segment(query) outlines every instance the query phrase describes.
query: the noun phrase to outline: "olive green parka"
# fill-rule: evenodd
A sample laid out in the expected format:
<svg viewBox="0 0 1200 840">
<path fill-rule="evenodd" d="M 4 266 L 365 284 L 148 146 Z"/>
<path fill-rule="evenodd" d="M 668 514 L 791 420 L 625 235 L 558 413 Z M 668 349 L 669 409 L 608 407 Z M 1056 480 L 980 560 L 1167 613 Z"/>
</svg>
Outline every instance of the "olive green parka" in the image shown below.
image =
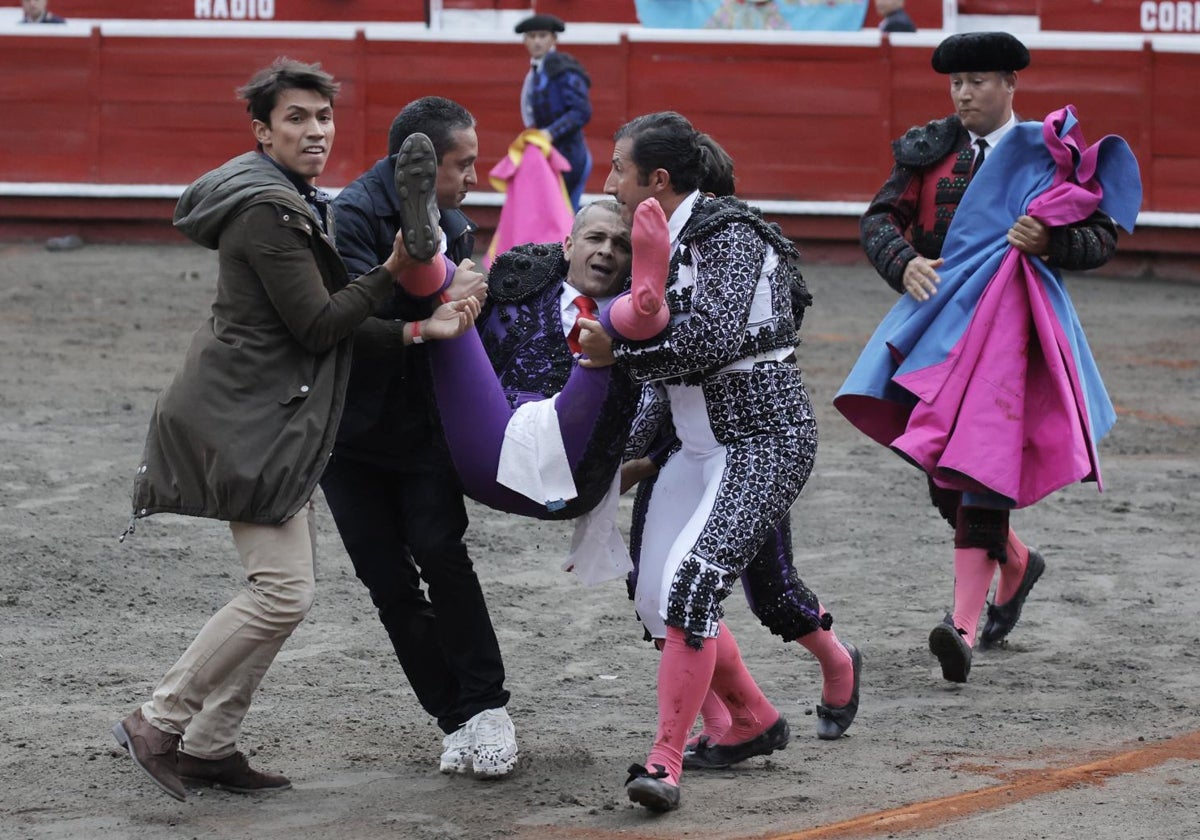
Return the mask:
<svg viewBox="0 0 1200 840">
<path fill-rule="evenodd" d="M 331 452 L 344 401 L 354 328 L 394 294 L 393 276 L 382 266 L 351 282 L 335 248 L 332 214 L 326 234 L 294 184 L 263 154 L 250 151 L 203 175 L 184 192 L 175 210 L 175 227 L 197 243 L 218 251 L 217 289 L 210 316 L 194 335 L 181 368 L 157 400 L 133 490 L 133 517 L 169 512 L 248 523 L 279 524 L 292 516 L 310 499 Z"/>
</svg>

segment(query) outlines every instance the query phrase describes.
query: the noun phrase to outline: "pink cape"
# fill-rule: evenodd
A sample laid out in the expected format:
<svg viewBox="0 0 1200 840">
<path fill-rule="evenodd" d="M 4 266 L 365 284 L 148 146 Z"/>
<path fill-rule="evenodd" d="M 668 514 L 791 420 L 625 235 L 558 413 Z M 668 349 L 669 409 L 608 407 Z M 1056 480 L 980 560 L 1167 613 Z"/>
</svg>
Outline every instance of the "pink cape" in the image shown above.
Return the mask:
<svg viewBox="0 0 1200 840">
<path fill-rule="evenodd" d="M 507 154 L 488 174 L 494 188 L 506 194 L 496 231 L 485 258 L 485 266 L 489 267 L 496 256 L 519 244 L 563 242 L 571 230 L 574 216 L 562 175 L 572 167 L 538 129 L 523 131 L 510 146 Z"/>
<path fill-rule="evenodd" d="M 1026 507 L 1069 483 L 1102 480 L 1096 445 L 1115 421 L 1115 414 L 1060 274 L 1038 258 L 1032 258 L 1009 246 L 1005 238 L 1011 220 L 1025 213 L 1054 228 L 1086 219 L 1098 208 L 1131 231 L 1141 200 L 1140 178 L 1132 152 L 1120 138 L 1107 137 L 1091 147 L 1085 142 L 1072 108 L 1052 112 L 1041 124 L 1021 123 L 997 146 L 968 189 L 951 224 L 942 253 L 945 263 L 937 297 L 921 304 L 902 297 L 875 332 L 834 402 L 852 424 L 927 472 L 938 485 L 985 497 L 1006 507 Z"/>
</svg>

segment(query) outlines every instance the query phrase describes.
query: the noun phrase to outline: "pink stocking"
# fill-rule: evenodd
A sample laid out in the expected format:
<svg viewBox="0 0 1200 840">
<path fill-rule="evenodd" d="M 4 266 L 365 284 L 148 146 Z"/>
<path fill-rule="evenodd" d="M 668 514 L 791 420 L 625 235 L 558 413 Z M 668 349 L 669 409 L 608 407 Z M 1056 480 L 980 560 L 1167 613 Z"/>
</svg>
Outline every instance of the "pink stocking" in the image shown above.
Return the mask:
<svg viewBox="0 0 1200 840">
<path fill-rule="evenodd" d="M 456 267 L 444 256 L 438 255 L 431 262 L 417 263 L 401 272 L 399 280 L 401 286 L 408 295 L 420 299 L 428 298 L 438 293 L 448 284 L 447 279 L 452 277 Z"/>
<path fill-rule="evenodd" d="M 853 663 L 849 653 L 832 630 L 818 629 L 798 638 L 797 642 L 812 654 L 819 662 L 823 676 L 822 704 L 834 708 L 842 707 L 849 703 L 853 692 Z M 827 611 L 821 604 L 819 609 L 822 616 Z"/>
<path fill-rule="evenodd" d="M 953 619 L 955 626 L 965 632 L 964 639 L 973 648 L 977 626 L 987 599 L 987 594 L 999 563 L 989 558 L 987 550 L 982 548 L 956 548 L 954 552 L 954 602 Z"/>
<path fill-rule="evenodd" d="M 689 747 L 694 746 L 700 738 L 706 736 L 710 742 L 714 744 L 718 743 L 732 725 L 731 714 L 719 696 L 710 688 L 706 694 L 700 710 L 702 725 L 700 735 L 688 742 Z"/>
<path fill-rule="evenodd" d="M 698 714 L 712 678 L 717 657 L 717 646 L 714 639 L 707 639 L 699 651 L 688 646 L 680 629 L 669 626 L 658 671 L 658 731 L 646 762 L 646 768 L 653 772 L 656 764 L 664 767 L 668 774 L 666 782 L 678 786 L 682 768 L 682 753 L 687 737 Z"/>
<path fill-rule="evenodd" d="M 732 726 L 718 743 L 729 744 L 739 743 L 754 738 L 776 723 L 780 714 L 761 691 L 744 664 L 735 638 L 727 626 L 721 621 L 717 638 L 708 641 L 709 645 L 715 641 L 716 659 L 711 688 L 721 697 L 731 716 Z"/>
<path fill-rule="evenodd" d="M 670 237 L 668 223 L 664 212 L 656 199 L 648 197 L 635 208 L 632 229 L 632 285 L 630 294 L 619 297 L 612 305 L 609 316 L 612 325 L 619 335 L 630 340 L 645 340 L 653 337 L 667 327 L 670 316 L 665 300 L 665 289 L 669 273 L 670 259 Z"/>
<path fill-rule="evenodd" d="M 995 604 L 1007 604 L 1015 595 L 1024 576 L 1029 556 L 1028 549 L 1010 527 L 1008 535 L 1006 563 L 1000 565 L 1000 574 L 995 597 Z"/>
</svg>

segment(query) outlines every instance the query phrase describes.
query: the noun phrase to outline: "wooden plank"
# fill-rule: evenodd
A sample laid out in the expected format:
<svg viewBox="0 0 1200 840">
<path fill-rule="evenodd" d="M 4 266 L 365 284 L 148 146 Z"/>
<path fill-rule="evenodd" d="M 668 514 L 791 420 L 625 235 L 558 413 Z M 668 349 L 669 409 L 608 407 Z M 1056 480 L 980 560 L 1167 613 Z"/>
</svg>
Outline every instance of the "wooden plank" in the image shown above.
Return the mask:
<svg viewBox="0 0 1200 840">
<path fill-rule="evenodd" d="M 635 0 L 538 0 L 537 13 L 552 14 L 561 18 L 570 26 L 571 22 L 638 23 Z"/>
<path fill-rule="evenodd" d="M 321 62 L 345 84 L 336 109 L 338 140 L 323 185 L 347 184 L 384 153 L 387 128 L 398 109 L 416 97 L 436 93 L 461 101 L 479 120 L 480 174 L 483 179 L 521 129 L 517 99 L 526 64 L 519 44 L 501 42 L 294 41 L 285 39 L 4 36 L 6 76 L 24 80 L 3 93 L 8 118 L 0 128 L 0 141 L 13 151 L 0 165 L 0 180 L 186 184 L 204 170 L 252 147 L 248 117 L 234 92 L 267 58 L 282 53 Z M 741 192 L 752 197 L 825 201 L 867 200 L 890 168 L 889 141 L 908 127 L 951 112 L 948 82 L 929 68 L 930 47 L 802 45 L 781 43 L 724 45 L 622 41 L 619 45 L 580 45 L 575 51 L 594 78 L 593 119 L 585 132 L 596 163 L 587 190 L 599 192 L 608 173 L 613 131 L 636 114 L 670 108 L 680 110 L 725 146 L 737 161 Z M 1077 106 L 1089 141 L 1114 132 L 1131 142 L 1144 173 L 1148 210 L 1200 211 L 1200 157 L 1189 115 L 1200 109 L 1200 53 L 1156 50 L 1150 41 L 1144 51 L 1038 49 L 1031 67 L 1020 74 L 1017 107 L 1030 120 L 1068 103 Z"/>
</svg>

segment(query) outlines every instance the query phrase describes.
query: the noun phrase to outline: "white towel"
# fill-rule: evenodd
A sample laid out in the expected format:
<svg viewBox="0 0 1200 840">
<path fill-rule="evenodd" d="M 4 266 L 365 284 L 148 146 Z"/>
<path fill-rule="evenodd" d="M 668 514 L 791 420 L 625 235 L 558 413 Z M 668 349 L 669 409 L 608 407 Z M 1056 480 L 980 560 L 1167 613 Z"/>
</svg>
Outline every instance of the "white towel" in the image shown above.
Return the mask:
<svg viewBox="0 0 1200 840">
<path fill-rule="evenodd" d="M 496 477 L 499 483 L 539 503 L 551 507 L 573 499 L 578 495 L 566 454 L 555 408 L 556 397 L 527 403 L 517 408 L 506 427 Z"/>
<path fill-rule="evenodd" d="M 563 570 L 575 573 L 583 585 L 592 585 L 624 576 L 634 568 L 630 555 L 617 526 L 618 503 L 620 495 L 620 474 L 618 470 L 607 493 L 594 509 L 576 519 L 570 554 L 562 566 Z"/>
</svg>

